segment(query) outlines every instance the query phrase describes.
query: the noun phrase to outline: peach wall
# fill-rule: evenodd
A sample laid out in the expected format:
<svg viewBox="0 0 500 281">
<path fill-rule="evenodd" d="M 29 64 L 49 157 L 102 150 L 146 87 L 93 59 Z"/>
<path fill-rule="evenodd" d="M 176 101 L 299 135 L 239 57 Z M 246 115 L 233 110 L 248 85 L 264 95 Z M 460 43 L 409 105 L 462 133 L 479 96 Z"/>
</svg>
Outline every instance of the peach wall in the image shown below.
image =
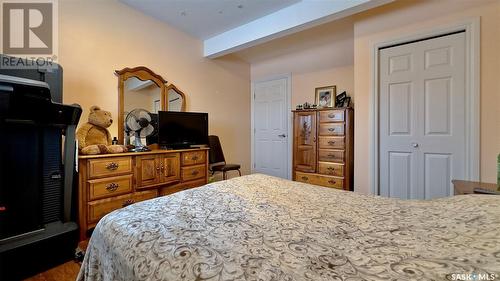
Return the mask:
<svg viewBox="0 0 500 281">
<path fill-rule="evenodd" d="M 374 43 L 434 29 L 440 26 L 452 24 L 458 21 L 475 17 L 480 17 L 481 23 L 481 86 L 481 121 L 480 176 L 482 181 L 496 182 L 496 158 L 500 150 L 500 61 L 499 57 L 500 43 L 500 1 L 436 0 L 425 0 L 413 1 L 408 0 L 396 2 L 358 15 L 354 19 L 354 84 L 356 96 L 355 117 L 355 190 L 364 193 L 368 193 L 370 188 L 370 165 L 369 161 L 371 139 L 370 132 L 371 75 L 370 54 Z"/>
<path fill-rule="evenodd" d="M 354 48 L 353 25 L 352 19 L 346 19 L 323 25 L 282 38 L 239 52 L 238 55 L 251 63 L 251 76 L 252 82 L 282 74 L 291 74 L 292 108 L 305 102 L 314 103 L 316 87 L 336 85 L 338 93 L 345 90 L 349 95 L 353 95 L 354 83 L 353 52 Z"/>
<path fill-rule="evenodd" d="M 354 87 L 354 83 L 353 78 L 354 70 L 353 66 L 347 66 L 343 67 L 338 67 L 314 72 L 300 73 L 292 75 L 292 109 L 298 104 L 303 104 L 304 102 L 315 103 L 315 88 L 323 86 L 333 85 L 337 85 L 337 93 L 341 93 L 343 91 L 347 91 L 348 95 L 352 95 Z"/>
<path fill-rule="evenodd" d="M 187 107 L 189 111 L 209 112 L 209 133 L 219 135 L 228 161 L 242 164 L 243 173 L 249 173 L 250 161 L 250 70 L 249 64 L 233 56 L 212 60 L 204 58 L 202 54 L 202 42 L 114 0 L 105 1 L 89 0 L 76 0 L 74 1 L 59 1 L 60 63 L 64 69 L 64 103 L 79 103 L 85 110 L 82 117 L 82 122 L 86 121 L 89 106 L 96 104 L 112 112 L 113 116 L 117 118 L 117 79 L 114 74 L 114 70 L 141 65 L 147 66 L 170 82 L 174 83 L 187 94 Z M 117 136 L 117 127 L 114 123 L 110 130 L 113 136 Z"/>
<path fill-rule="evenodd" d="M 337 93 L 345 91 L 350 95 L 352 95 L 354 87 L 354 69 L 352 66 L 338 67 L 322 70 L 303 73 L 291 73 L 292 107 L 293 109 L 298 104 L 302 104 L 306 102 L 313 103 L 315 102 L 315 88 L 323 86 L 336 85 L 337 87 Z M 286 68 L 283 68 L 272 74 L 264 75 L 256 75 L 252 74 L 252 82 L 264 78 L 286 73 Z"/>
</svg>

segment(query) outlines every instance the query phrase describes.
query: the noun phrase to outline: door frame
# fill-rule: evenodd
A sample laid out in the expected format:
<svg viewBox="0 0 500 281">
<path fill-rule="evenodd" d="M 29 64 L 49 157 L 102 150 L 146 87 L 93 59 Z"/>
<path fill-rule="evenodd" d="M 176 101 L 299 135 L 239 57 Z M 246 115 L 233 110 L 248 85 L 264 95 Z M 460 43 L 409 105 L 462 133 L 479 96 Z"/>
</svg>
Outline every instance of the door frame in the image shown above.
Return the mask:
<svg viewBox="0 0 500 281">
<path fill-rule="evenodd" d="M 370 61 L 371 65 L 371 95 L 370 106 L 371 130 L 370 135 L 371 139 L 370 152 L 371 165 L 370 174 L 370 193 L 374 195 L 380 195 L 379 178 L 379 121 L 379 54 L 380 48 L 401 44 L 406 44 L 415 41 L 423 40 L 460 31 L 465 31 L 465 45 L 466 68 L 465 113 L 465 133 L 466 137 L 465 142 L 466 149 L 465 154 L 465 167 L 466 171 L 465 180 L 479 181 L 480 175 L 480 17 L 475 17 L 439 27 L 416 32 L 412 35 L 379 41 L 372 44 Z"/>
<path fill-rule="evenodd" d="M 291 82 L 292 76 L 290 72 L 283 74 L 268 76 L 254 80 L 252 80 L 251 85 L 251 173 L 255 173 L 255 145 L 254 141 L 255 133 L 254 115 L 255 105 L 254 106 L 255 99 L 255 84 L 265 82 L 282 79 L 287 79 L 286 86 L 287 84 L 286 95 L 287 128 L 287 170 L 287 178 L 291 180 L 292 162 L 292 158 L 293 140 L 291 139 L 293 136 L 291 104 L 291 99 L 292 95 L 291 88 Z"/>
</svg>

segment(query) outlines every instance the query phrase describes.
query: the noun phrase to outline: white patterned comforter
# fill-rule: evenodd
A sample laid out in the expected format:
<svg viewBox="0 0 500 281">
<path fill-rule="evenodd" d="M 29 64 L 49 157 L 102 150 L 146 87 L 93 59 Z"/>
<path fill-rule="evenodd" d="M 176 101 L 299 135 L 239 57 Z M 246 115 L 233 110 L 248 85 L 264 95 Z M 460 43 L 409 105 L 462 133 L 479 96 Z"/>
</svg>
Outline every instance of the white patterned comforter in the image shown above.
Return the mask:
<svg viewBox="0 0 500 281">
<path fill-rule="evenodd" d="M 500 274 L 500 196 L 478 195 L 466 195 L 427 201 L 404 201 L 364 195 L 289 181 L 256 174 L 215 183 L 167 196 L 135 204 L 108 214 L 98 224 L 91 238 L 78 280 L 110 280 L 117 281 L 148 280 L 446 280 L 452 280 L 452 274 Z"/>
</svg>

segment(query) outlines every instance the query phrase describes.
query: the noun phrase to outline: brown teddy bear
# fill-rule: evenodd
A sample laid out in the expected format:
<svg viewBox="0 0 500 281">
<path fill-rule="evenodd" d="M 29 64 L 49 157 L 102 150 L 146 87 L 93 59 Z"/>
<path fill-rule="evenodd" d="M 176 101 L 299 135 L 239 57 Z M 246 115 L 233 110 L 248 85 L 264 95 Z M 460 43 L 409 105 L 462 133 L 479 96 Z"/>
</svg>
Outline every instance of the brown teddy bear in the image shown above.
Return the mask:
<svg viewBox="0 0 500 281">
<path fill-rule="evenodd" d="M 127 147 L 120 145 L 112 145 L 111 135 L 107 129 L 112 124 L 113 120 L 110 112 L 101 110 L 98 106 L 92 106 L 89 113 L 88 122 L 84 124 L 77 130 L 76 135 L 78 142 L 78 147 L 82 155 L 83 154 L 88 154 L 92 155 L 96 154 L 113 153 L 120 153 L 128 151 Z"/>
</svg>

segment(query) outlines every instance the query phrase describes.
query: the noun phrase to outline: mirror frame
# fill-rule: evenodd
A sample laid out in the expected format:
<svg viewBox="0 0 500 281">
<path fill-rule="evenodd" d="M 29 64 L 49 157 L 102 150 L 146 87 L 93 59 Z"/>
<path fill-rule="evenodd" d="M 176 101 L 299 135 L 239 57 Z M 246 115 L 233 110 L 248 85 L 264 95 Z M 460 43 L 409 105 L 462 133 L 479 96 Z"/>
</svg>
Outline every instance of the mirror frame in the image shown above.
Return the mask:
<svg viewBox="0 0 500 281">
<path fill-rule="evenodd" d="M 121 70 L 116 70 L 115 73 L 118 77 L 118 144 L 124 144 L 124 133 L 123 135 L 124 127 L 124 84 L 127 79 L 134 77 L 143 81 L 150 80 L 154 82 L 160 89 L 160 98 L 161 110 L 166 110 L 167 106 L 168 106 L 167 101 L 168 94 L 166 85 L 167 81 L 165 79 L 148 68 L 143 66 L 138 66 L 140 67 L 128 68 L 128 67 Z"/>
<path fill-rule="evenodd" d="M 179 94 L 182 98 L 181 112 L 185 112 L 186 110 L 186 95 L 173 84 L 171 84 L 167 86 L 166 91 L 166 95 L 165 106 L 166 104 L 165 110 L 169 111 L 168 110 L 168 103 L 169 103 L 168 99 L 168 95 L 170 90 L 173 90 Z"/>
</svg>

